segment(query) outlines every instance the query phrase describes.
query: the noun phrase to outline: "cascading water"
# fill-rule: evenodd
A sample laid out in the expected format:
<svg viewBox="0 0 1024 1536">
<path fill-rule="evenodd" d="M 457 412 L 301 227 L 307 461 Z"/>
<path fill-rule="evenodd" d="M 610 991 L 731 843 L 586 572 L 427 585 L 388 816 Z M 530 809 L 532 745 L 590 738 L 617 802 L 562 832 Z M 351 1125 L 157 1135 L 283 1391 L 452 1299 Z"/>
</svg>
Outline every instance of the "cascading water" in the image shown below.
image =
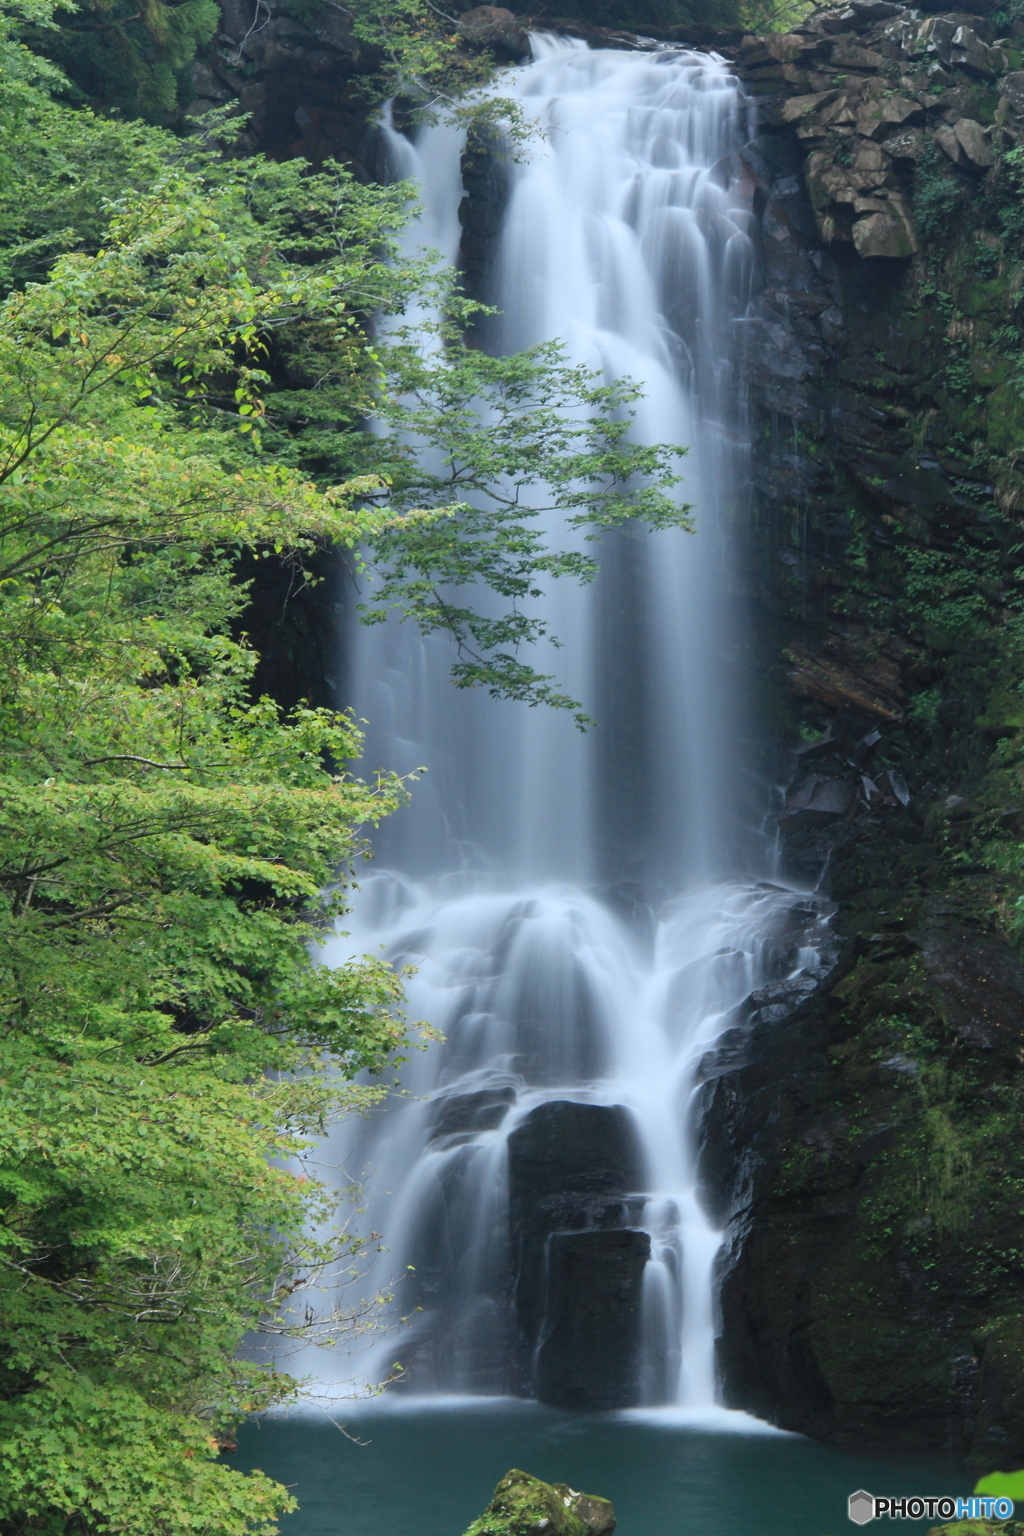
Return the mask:
<svg viewBox="0 0 1024 1536">
<path fill-rule="evenodd" d="M 812 942 L 797 935 L 800 896 L 755 879 L 762 854 L 744 808 L 739 689 L 742 613 L 736 585 L 747 478 L 741 358 L 753 257 L 734 154 L 749 134 L 748 104 L 721 59 L 687 52 L 619 53 L 539 36 L 531 64 L 503 75 L 500 86 L 542 130 L 521 161 L 508 164 L 508 200 L 493 269 L 500 316 L 488 342 L 507 350 L 559 337 L 573 360 L 645 385 L 636 431 L 644 440 L 691 444 L 684 495 L 696 508 L 697 534 L 624 528 L 603 540 L 600 580 L 588 591 L 559 584 L 546 600 L 561 649 L 551 667 L 600 722 L 584 737 L 560 714 L 458 693 L 448 683 L 449 647 L 395 624 L 359 636 L 357 709 L 371 721 L 367 762 L 403 771 L 425 763 L 430 776 L 380 836 L 377 859 L 391 870 L 364 878 L 347 937 L 335 940 L 335 958 L 374 949 L 418 968 L 408 987 L 410 1016 L 429 1019 L 446 1036 L 405 1069 L 406 1096 L 340 1138 L 332 1153 L 367 1188 L 367 1225 L 384 1233 L 388 1249 L 368 1283 L 397 1282 L 396 1313 L 412 1320 L 368 1368 L 371 1380 L 398 1356 L 416 1392 L 531 1393 L 552 1339 L 553 1280 L 535 1274 L 562 1228 L 651 1235 L 643 1274 L 637 1390 L 645 1403 L 715 1403 L 713 1275 L 721 1237 L 705 1214 L 698 1185 L 695 1109 L 702 1061 L 757 988 L 816 963 Z M 539 1248 L 517 1215 L 524 1128 L 575 1125 L 571 1105 L 622 1107 L 587 1125 L 633 1138 L 615 1186 L 582 1172 L 570 1195 L 547 1198 Z M 396 173 L 421 182 L 424 212 L 410 239 L 458 258 L 461 136 L 453 126 L 436 126 L 411 141 L 389 130 Z"/>
</svg>

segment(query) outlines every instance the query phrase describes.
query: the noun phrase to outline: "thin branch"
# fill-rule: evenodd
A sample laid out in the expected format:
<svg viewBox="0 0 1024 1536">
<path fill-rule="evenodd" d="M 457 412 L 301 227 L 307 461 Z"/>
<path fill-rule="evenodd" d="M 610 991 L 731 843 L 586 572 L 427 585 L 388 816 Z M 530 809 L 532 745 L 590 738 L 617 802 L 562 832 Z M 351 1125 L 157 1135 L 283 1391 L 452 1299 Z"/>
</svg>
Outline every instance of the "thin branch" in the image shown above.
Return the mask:
<svg viewBox="0 0 1024 1536">
<path fill-rule="evenodd" d="M 130 754 L 113 754 L 106 756 L 84 760 L 82 766 L 87 767 L 95 766 L 103 763 L 118 761 L 133 762 L 166 771 L 192 771 L 192 766 L 187 764 L 180 764 L 174 765 L 157 762 L 144 757 Z"/>
</svg>

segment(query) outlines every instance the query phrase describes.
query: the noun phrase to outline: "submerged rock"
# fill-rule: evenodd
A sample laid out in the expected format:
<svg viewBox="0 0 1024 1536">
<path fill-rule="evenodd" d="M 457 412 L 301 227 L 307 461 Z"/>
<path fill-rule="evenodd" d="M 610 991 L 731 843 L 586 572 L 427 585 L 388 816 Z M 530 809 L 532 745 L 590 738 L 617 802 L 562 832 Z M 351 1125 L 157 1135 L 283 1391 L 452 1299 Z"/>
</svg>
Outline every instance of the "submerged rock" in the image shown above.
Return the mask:
<svg viewBox="0 0 1024 1536">
<path fill-rule="evenodd" d="M 610 1501 L 573 1490 L 564 1484 L 548 1484 L 518 1469 L 512 1469 L 500 1480 L 488 1510 L 468 1528 L 464 1536 L 612 1536 L 617 1522 Z"/>
</svg>

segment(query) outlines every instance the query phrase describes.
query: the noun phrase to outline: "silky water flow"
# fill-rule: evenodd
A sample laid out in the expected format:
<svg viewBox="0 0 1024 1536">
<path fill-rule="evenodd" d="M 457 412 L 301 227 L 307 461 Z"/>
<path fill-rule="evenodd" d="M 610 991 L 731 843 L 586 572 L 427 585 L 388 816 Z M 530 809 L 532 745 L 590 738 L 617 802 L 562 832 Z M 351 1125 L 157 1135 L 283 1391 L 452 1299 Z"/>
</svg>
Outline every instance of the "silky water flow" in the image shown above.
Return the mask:
<svg viewBox="0 0 1024 1536">
<path fill-rule="evenodd" d="M 722 1234 L 706 1214 L 698 1180 L 696 1107 L 709 1054 L 762 986 L 815 970 L 818 909 L 774 880 L 744 762 L 742 532 L 748 486 L 742 355 L 753 255 L 737 151 L 751 133 L 750 107 L 723 60 L 686 51 L 595 52 L 578 42 L 535 35 L 532 63 L 503 73 L 497 91 L 515 98 L 538 134 L 503 165 L 505 208 L 486 295 L 500 308 L 486 343 L 507 350 L 558 337 L 572 360 L 644 385 L 635 432 L 644 441 L 689 444 L 682 495 L 694 506 L 697 533 L 624 528 L 602 539 L 600 578 L 588 589 L 553 582 L 545 608 L 562 646 L 547 664 L 599 722 L 584 735 L 562 714 L 457 691 L 450 684 L 451 647 L 396 623 L 357 636 L 356 707 L 369 721 L 367 768 L 428 769 L 411 802 L 384 827 L 331 960 L 383 949 L 396 964 L 413 964 L 407 1010 L 444 1034 L 403 1069 L 404 1097 L 333 1135 L 324 1161 L 364 1187 L 364 1224 L 387 1244 L 359 1289 L 394 1289 L 394 1329 L 367 1353 L 311 1368 L 378 1381 L 396 1359 L 407 1369 L 403 1388 L 417 1394 L 531 1394 L 529 1360 L 516 1362 L 517 1294 L 509 1231 L 508 1137 L 543 1103 L 623 1106 L 640 1152 L 621 1223 L 651 1235 L 643 1275 L 638 1400 L 706 1411 L 716 1403 L 714 1281 Z M 407 240 L 459 260 L 462 132 L 437 124 L 409 138 L 385 128 L 395 173 L 419 182 L 423 209 Z"/>
</svg>

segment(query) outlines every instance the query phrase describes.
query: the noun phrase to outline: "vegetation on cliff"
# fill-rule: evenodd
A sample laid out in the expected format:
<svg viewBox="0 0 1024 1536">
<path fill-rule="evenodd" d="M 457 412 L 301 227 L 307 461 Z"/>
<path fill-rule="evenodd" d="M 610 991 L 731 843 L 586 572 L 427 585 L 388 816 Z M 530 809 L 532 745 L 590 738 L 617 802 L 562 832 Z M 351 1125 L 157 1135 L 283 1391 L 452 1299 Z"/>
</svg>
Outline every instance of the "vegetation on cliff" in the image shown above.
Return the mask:
<svg viewBox="0 0 1024 1536">
<path fill-rule="evenodd" d="M 754 310 L 777 346 L 752 346 L 762 589 L 778 645 L 765 653 L 780 682 L 777 716 L 791 735 L 790 785 L 780 822 L 792 866 L 813 880 L 824 867 L 845 952 L 825 983 L 782 1015 L 756 1015 L 748 1064 L 714 1091 L 708 1148 L 726 1127 L 739 1174 L 735 1188 L 745 1236 L 722 1291 L 727 1400 L 834 1443 L 955 1446 L 981 1468 L 1011 1463 L 1024 1435 L 1021 1269 L 1024 1103 L 1020 1022 L 1024 999 L 1020 946 L 1022 757 L 1021 383 L 1021 26 L 1011 15 L 934 14 L 871 1 L 817 11 L 789 34 L 744 42 L 739 65 L 760 102 L 761 137 L 745 154 L 764 200 L 765 289 Z"/>
</svg>

